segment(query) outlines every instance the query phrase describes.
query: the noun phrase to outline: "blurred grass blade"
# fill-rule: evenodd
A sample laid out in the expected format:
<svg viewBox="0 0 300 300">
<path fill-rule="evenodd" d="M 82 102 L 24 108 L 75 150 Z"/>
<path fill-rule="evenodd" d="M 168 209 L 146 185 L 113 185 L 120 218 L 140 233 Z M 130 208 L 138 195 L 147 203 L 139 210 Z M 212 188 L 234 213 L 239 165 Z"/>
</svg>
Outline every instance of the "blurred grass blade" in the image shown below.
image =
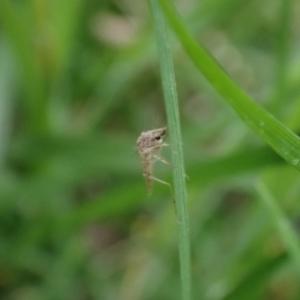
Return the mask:
<svg viewBox="0 0 300 300">
<path fill-rule="evenodd" d="M 16 75 L 15 66 L 11 53 L 11 49 L 3 39 L 0 43 L 0 100 L 0 170 L 4 165 L 7 149 L 9 145 L 9 139 L 11 132 L 11 127 L 13 115 L 13 101 L 12 96 L 15 90 L 15 79 Z"/>
<path fill-rule="evenodd" d="M 193 163 L 188 170 L 188 174 L 197 182 L 190 182 L 189 186 L 194 184 L 202 187 L 222 178 L 228 178 L 232 176 L 246 176 L 247 173 L 256 172 L 260 169 L 266 168 L 272 166 L 283 164 L 284 162 L 281 157 L 276 154 L 273 150 L 266 146 L 263 147 L 251 148 L 239 150 L 219 158 L 204 158 L 202 162 L 198 163 Z"/>
<path fill-rule="evenodd" d="M 190 57 L 198 68 L 210 83 L 236 112 L 237 112 L 247 125 L 253 129 L 258 134 L 281 156 L 289 163 L 300 170 L 300 139 L 286 127 L 265 110 L 252 100 L 242 89 L 238 87 L 221 67 L 201 44 L 196 41 L 189 32 L 179 16 L 176 10 L 170 1 L 163 0 L 159 0 L 162 8 L 174 31 L 180 40 L 183 46 Z"/>
<path fill-rule="evenodd" d="M 166 24 L 162 13 L 158 4 L 157 0 L 150 0 L 151 8 L 154 20 L 155 30 L 162 80 L 166 110 L 168 122 L 168 129 L 170 137 L 173 169 L 173 183 L 177 219 L 179 230 L 179 248 L 182 288 L 183 300 L 191 300 L 191 268 L 189 230 L 187 205 L 186 201 L 187 197 L 185 179 L 185 174 L 183 156 L 180 121 L 176 88 L 175 78 L 171 53 L 169 47 Z"/>
<path fill-rule="evenodd" d="M 22 107 L 25 111 L 26 118 L 26 125 L 31 129 L 37 131 L 47 129 L 47 119 L 44 78 L 36 55 L 34 39 L 32 37 L 34 34 L 34 21 L 28 10 L 26 9 L 26 5 L 18 5 L 10 1 L 4 0 L 0 2 L 0 19 L 4 32 L 7 36 L 13 47 L 13 51 L 17 58 L 18 66 L 21 69 L 24 80 L 24 89 L 26 92 L 26 97 Z"/>
<path fill-rule="evenodd" d="M 282 108 L 286 102 L 287 94 L 287 68 L 288 58 L 289 42 L 291 22 L 291 15 L 292 5 L 291 0 L 281 0 L 280 7 L 278 11 L 278 15 L 277 44 L 276 74 L 275 91 L 275 96 L 271 105 L 272 111 L 279 117 L 282 110 Z"/>
<path fill-rule="evenodd" d="M 276 201 L 267 188 L 261 181 L 257 186 L 257 189 L 262 200 L 268 209 L 271 214 L 275 224 L 277 226 L 282 238 L 286 245 L 288 251 L 291 257 L 294 261 L 294 265 L 296 266 L 299 277 L 300 275 L 300 246 L 298 240 L 298 238 L 281 208 L 276 202 Z"/>
<path fill-rule="evenodd" d="M 83 0 L 68 0 L 64 1 L 53 2 L 53 9 L 55 12 L 53 15 L 53 20 L 50 21 L 56 28 L 55 32 L 56 34 L 56 45 L 53 46 L 57 49 L 52 50 L 55 51 L 57 56 L 55 57 L 56 61 L 57 71 L 64 72 L 67 67 L 69 62 L 72 49 L 77 41 L 78 30 L 80 30 L 79 21 L 81 21 L 81 17 L 83 5 Z M 40 5 L 39 2 L 36 2 L 36 6 Z"/>
</svg>

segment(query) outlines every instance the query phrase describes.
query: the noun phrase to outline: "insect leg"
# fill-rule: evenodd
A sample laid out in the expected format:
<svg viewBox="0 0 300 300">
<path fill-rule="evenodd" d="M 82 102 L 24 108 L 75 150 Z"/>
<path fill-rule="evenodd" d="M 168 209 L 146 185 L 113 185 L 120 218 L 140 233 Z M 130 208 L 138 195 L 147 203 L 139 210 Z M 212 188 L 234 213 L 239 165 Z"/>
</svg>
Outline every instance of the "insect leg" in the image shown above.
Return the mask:
<svg viewBox="0 0 300 300">
<path fill-rule="evenodd" d="M 168 186 L 171 192 L 171 194 L 174 200 L 173 192 L 171 184 L 165 181 L 164 181 L 152 176 L 148 177 L 154 181 L 161 183 Z"/>
<path fill-rule="evenodd" d="M 149 178 L 153 180 L 161 183 L 169 186 L 170 188 L 171 186 L 171 184 L 165 181 L 164 181 L 152 176 L 149 176 Z"/>
<path fill-rule="evenodd" d="M 170 163 L 161 157 L 156 155 L 154 155 L 153 158 L 159 161 L 168 165 L 170 165 Z"/>
<path fill-rule="evenodd" d="M 174 206 L 176 213 L 177 216 L 177 210 L 176 206 L 175 201 L 173 190 L 171 184 L 162 180 L 159 179 L 152 176 L 148 177 L 150 178 L 154 181 L 156 181 L 163 184 L 168 186 L 170 190 Z M 175 221 L 179 224 L 182 224 L 177 220 Z"/>
</svg>

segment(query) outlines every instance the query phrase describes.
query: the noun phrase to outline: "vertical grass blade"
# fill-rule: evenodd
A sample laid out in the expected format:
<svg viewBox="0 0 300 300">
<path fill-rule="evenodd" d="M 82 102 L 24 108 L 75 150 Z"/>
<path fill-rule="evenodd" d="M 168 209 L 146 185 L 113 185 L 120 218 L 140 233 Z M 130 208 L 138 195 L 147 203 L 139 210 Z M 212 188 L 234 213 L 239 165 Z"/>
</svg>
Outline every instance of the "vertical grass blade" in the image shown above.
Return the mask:
<svg viewBox="0 0 300 300">
<path fill-rule="evenodd" d="M 287 69 L 289 46 L 289 42 L 291 22 L 291 18 L 292 0 L 281 0 L 279 8 L 278 16 L 277 43 L 277 52 L 276 67 L 275 96 L 271 105 L 272 111 L 276 114 L 274 115 L 280 116 L 280 111 L 282 111 L 282 106 L 285 104 L 287 96 Z"/>
<path fill-rule="evenodd" d="M 26 92 L 22 108 L 25 112 L 26 118 L 26 126 L 34 131 L 42 131 L 46 130 L 48 126 L 47 121 L 45 86 L 42 72 L 36 56 L 34 41 L 32 37 L 34 35 L 33 28 L 33 21 L 28 11 L 31 11 L 24 8 L 27 6 L 18 5 L 12 1 L 2 0 L 4 1 L 0 1 L 0 19 L 4 32 L 11 44 L 14 53 L 18 59 L 18 63 L 24 79 L 24 89 Z"/>
<path fill-rule="evenodd" d="M 257 184 L 257 189 L 260 196 L 265 205 L 270 213 L 272 218 L 273 218 L 274 222 L 277 227 L 286 246 L 287 250 L 294 262 L 294 264 L 297 270 L 298 275 L 300 278 L 300 247 L 297 236 L 290 224 L 290 223 L 284 213 L 280 207 L 276 202 L 276 201 L 267 188 L 262 182 Z"/>
<path fill-rule="evenodd" d="M 256 103 L 239 87 L 235 83 L 209 53 L 190 33 L 179 16 L 175 8 L 170 1 L 162 0 L 158 0 L 165 15 L 184 48 L 196 66 L 216 90 L 224 99 L 239 115 L 249 127 L 253 129 L 263 139 L 281 156 L 290 164 L 300 170 L 300 139 L 284 125 L 276 119 L 263 108 Z"/>
<path fill-rule="evenodd" d="M 175 202 L 177 219 L 179 230 L 179 247 L 180 265 L 183 300 L 191 300 L 191 267 L 190 250 L 189 229 L 188 218 L 186 185 L 185 182 L 185 174 L 183 158 L 183 151 L 180 126 L 180 121 L 174 71 L 171 53 L 169 47 L 167 30 L 164 18 L 159 6 L 157 0 L 150 0 L 151 8 L 154 20 L 157 45 L 161 72 L 164 95 L 168 123 L 168 127 L 171 144 L 172 161 L 173 169 L 173 185 Z"/>
</svg>

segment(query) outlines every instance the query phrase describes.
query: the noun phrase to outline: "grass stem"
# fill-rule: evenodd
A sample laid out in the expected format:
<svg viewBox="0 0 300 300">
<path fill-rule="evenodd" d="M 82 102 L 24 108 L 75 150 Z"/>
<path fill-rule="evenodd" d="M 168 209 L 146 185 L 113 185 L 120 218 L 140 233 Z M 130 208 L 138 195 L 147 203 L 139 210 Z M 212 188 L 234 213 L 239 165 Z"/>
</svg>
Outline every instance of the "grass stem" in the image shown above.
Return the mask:
<svg viewBox="0 0 300 300">
<path fill-rule="evenodd" d="M 183 300 L 191 300 L 191 269 L 190 248 L 189 227 L 187 203 L 187 199 L 183 153 L 179 112 L 173 63 L 169 45 L 168 36 L 165 20 L 157 1 L 158 0 L 150 0 L 151 9 L 153 14 L 157 44 L 162 80 L 168 125 L 168 129 L 171 143 L 171 150 L 173 170 L 173 183 L 177 222 L 178 222 L 179 234 L 179 251 L 180 265 Z"/>
</svg>

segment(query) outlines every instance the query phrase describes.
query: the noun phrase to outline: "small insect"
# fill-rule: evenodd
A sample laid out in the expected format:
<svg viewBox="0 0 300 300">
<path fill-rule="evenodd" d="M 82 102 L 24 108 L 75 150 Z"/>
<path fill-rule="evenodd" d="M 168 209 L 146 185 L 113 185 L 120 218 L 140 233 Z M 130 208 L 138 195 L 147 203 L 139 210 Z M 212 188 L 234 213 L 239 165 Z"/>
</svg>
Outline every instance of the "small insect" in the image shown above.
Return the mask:
<svg viewBox="0 0 300 300">
<path fill-rule="evenodd" d="M 152 192 L 153 186 L 153 181 L 162 182 L 160 183 L 166 184 L 170 186 L 170 184 L 152 176 L 153 172 L 153 166 L 156 161 L 160 161 L 166 164 L 170 164 L 159 156 L 159 155 L 163 146 L 169 146 L 164 142 L 167 136 L 167 127 L 162 128 L 144 132 L 142 132 L 137 141 L 137 145 L 138 151 L 142 159 L 143 167 L 143 174 L 145 178 L 148 190 L 149 196 Z"/>
</svg>

